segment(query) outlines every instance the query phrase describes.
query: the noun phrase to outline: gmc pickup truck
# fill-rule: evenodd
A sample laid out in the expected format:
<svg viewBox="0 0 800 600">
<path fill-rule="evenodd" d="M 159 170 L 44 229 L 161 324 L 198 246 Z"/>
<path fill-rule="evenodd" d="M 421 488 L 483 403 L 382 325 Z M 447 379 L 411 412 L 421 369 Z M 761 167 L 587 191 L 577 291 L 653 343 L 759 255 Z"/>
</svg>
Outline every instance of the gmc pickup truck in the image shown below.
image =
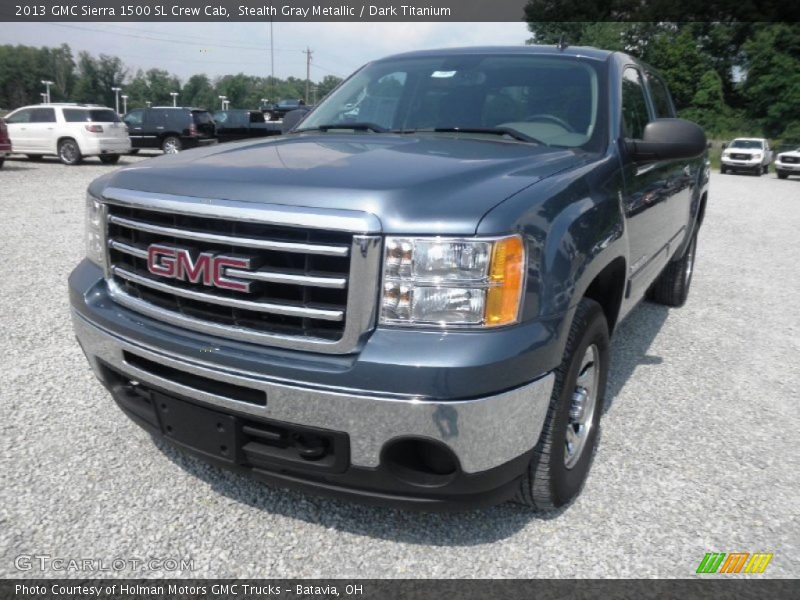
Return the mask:
<svg viewBox="0 0 800 600">
<path fill-rule="evenodd" d="M 643 297 L 676 308 L 687 299 L 707 196 L 706 136 L 698 126 L 676 118 L 668 90 L 655 70 L 628 55 L 587 48 L 495 47 L 413 52 L 370 62 L 345 81 L 286 135 L 160 157 L 109 173 L 90 184 L 86 201 L 87 255 L 69 277 L 74 331 L 93 369 L 123 411 L 145 430 L 213 463 L 273 483 L 357 499 L 431 509 L 487 505 L 513 499 L 544 512 L 569 502 L 581 489 L 593 458 L 609 366 L 609 336 Z"/>
</svg>

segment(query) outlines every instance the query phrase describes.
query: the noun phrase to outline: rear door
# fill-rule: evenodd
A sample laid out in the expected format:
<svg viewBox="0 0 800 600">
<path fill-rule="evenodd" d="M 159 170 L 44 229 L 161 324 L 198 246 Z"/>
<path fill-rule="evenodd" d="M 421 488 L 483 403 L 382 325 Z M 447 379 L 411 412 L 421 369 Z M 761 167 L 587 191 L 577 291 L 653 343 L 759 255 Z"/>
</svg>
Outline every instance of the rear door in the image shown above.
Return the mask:
<svg viewBox="0 0 800 600">
<path fill-rule="evenodd" d="M 54 108 L 48 107 L 40 107 L 32 109 L 28 127 L 29 136 L 32 151 L 43 153 L 56 153 L 56 148 L 57 135 L 56 126 L 56 112 Z"/>
<path fill-rule="evenodd" d="M 27 108 L 23 108 L 12 113 L 6 117 L 6 123 L 9 137 L 11 140 L 14 151 L 23 153 L 32 150 L 32 144 L 30 134 L 29 123 L 31 115 L 33 109 Z"/>
<path fill-rule="evenodd" d="M 216 138 L 216 129 L 214 121 L 210 113 L 205 110 L 191 110 L 193 121 L 197 129 L 200 138 Z"/>
</svg>

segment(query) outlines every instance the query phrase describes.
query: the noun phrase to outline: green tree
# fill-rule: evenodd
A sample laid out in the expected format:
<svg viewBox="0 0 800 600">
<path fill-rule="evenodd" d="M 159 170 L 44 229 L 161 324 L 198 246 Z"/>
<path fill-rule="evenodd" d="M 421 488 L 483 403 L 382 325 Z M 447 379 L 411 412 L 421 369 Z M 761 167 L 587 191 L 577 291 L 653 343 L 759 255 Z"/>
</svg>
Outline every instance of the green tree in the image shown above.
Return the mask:
<svg viewBox="0 0 800 600">
<path fill-rule="evenodd" d="M 218 102 L 217 94 L 208 77 L 204 74 L 198 74 L 190 77 L 181 90 L 181 100 L 184 104 L 213 110 L 217 108 Z"/>
<path fill-rule="evenodd" d="M 745 74 L 741 87 L 742 95 L 746 103 L 746 112 L 748 116 L 761 122 L 768 136 L 778 136 L 794 122 L 800 120 L 797 110 L 800 105 L 800 27 L 796 24 L 774 24 L 758 31 L 743 47 L 746 57 L 744 66 Z"/>
</svg>

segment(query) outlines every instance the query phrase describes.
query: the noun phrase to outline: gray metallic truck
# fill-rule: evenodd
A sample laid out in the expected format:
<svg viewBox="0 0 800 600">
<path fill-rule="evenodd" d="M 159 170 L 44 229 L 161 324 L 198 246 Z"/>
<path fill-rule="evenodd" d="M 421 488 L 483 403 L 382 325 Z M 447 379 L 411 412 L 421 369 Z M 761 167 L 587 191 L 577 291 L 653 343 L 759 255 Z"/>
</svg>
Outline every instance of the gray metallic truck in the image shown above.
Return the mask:
<svg viewBox="0 0 800 600">
<path fill-rule="evenodd" d="M 679 307 L 687 298 L 707 195 L 706 137 L 698 126 L 677 118 L 669 93 L 656 71 L 628 55 L 588 48 L 490 47 L 406 53 L 369 63 L 346 80 L 285 136 L 203 148 L 140 162 L 94 180 L 87 195 L 87 256 L 69 276 L 74 331 L 89 363 L 122 410 L 147 431 L 215 464 L 276 484 L 370 501 L 431 509 L 487 505 L 513 499 L 543 511 L 566 504 L 579 493 L 593 458 L 609 366 L 609 336 L 641 299 Z"/>
</svg>

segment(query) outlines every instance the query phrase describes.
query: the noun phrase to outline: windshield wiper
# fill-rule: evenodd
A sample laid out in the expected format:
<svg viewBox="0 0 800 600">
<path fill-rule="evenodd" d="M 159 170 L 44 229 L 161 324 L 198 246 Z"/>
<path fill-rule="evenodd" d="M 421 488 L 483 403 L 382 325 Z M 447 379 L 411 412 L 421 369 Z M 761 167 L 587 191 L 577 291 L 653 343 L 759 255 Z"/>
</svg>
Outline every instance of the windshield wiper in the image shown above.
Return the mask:
<svg viewBox="0 0 800 600">
<path fill-rule="evenodd" d="M 388 129 L 376 124 L 367 122 L 355 122 L 353 123 L 347 123 L 327 124 L 309 128 L 299 129 L 295 131 L 298 133 L 312 131 L 317 131 L 326 132 L 330 130 L 344 130 L 367 131 L 378 133 L 384 133 L 389 131 Z"/>
<path fill-rule="evenodd" d="M 449 127 L 447 128 L 416 129 L 392 130 L 393 133 L 407 134 L 431 132 L 438 133 L 471 133 L 507 136 L 523 142 L 545 145 L 542 141 L 527 135 L 515 129 L 506 127 Z"/>
</svg>

